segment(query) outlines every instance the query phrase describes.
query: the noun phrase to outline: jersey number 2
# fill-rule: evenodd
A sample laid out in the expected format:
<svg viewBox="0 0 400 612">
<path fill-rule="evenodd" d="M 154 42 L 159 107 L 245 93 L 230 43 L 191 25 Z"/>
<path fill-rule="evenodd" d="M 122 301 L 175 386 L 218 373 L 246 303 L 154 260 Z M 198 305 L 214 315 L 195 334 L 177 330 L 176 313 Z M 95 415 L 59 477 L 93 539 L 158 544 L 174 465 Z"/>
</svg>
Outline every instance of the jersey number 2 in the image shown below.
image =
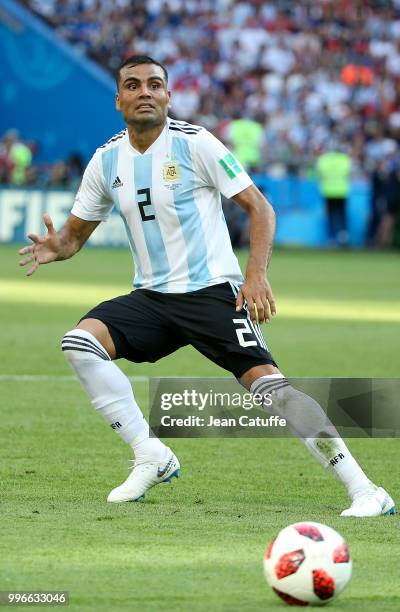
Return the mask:
<svg viewBox="0 0 400 612">
<path fill-rule="evenodd" d="M 137 190 L 137 195 L 144 195 L 146 199 L 139 201 L 138 199 L 138 203 L 141 217 L 142 221 L 154 220 L 155 219 L 155 215 L 153 214 L 147 215 L 144 209 L 145 209 L 146 206 L 152 205 L 150 193 L 150 188 L 145 188 Z"/>
<path fill-rule="evenodd" d="M 253 337 L 253 332 L 250 327 L 249 322 L 245 319 L 241 319 L 231 319 L 235 325 L 235 329 L 239 344 L 244 347 L 253 346 L 257 346 L 257 341 L 253 340 L 246 340 L 244 337 L 245 334 L 249 334 Z"/>
</svg>

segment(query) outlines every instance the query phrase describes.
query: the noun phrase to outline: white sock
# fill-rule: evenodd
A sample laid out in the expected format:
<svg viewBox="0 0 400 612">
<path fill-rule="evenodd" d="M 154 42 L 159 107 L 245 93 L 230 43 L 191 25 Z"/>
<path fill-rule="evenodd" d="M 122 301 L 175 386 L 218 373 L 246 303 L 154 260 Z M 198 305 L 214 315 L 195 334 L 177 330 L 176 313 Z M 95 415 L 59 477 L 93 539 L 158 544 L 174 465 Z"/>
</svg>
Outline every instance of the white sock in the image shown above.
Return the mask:
<svg viewBox="0 0 400 612">
<path fill-rule="evenodd" d="M 113 363 L 105 349 L 90 332 L 80 329 L 75 329 L 66 333 L 62 341 L 62 349 L 67 360 L 75 371 L 79 380 L 89 395 L 93 406 L 119 435 L 124 441 L 132 446 L 137 461 L 143 461 L 163 459 L 167 448 L 158 438 L 150 437 L 149 426 L 135 400 L 130 382 L 123 372 Z"/>
<path fill-rule="evenodd" d="M 261 377 L 252 383 L 250 391 L 263 396 L 269 393 L 272 400 L 272 405 L 265 404 L 265 408 L 270 412 L 286 419 L 288 425 L 293 434 L 299 437 L 316 459 L 333 473 L 345 486 L 351 499 L 355 497 L 374 486 L 352 456 L 348 448 L 319 404 L 311 397 L 293 388 L 287 381 L 282 374 L 275 374 Z"/>
<path fill-rule="evenodd" d="M 339 437 L 333 438 L 312 438 L 304 439 L 303 441 L 312 454 L 319 460 L 321 464 L 336 476 L 346 487 L 349 495 L 352 500 L 359 495 L 363 493 L 368 489 L 375 488 L 373 484 L 368 478 L 350 452 L 343 439 Z"/>
</svg>

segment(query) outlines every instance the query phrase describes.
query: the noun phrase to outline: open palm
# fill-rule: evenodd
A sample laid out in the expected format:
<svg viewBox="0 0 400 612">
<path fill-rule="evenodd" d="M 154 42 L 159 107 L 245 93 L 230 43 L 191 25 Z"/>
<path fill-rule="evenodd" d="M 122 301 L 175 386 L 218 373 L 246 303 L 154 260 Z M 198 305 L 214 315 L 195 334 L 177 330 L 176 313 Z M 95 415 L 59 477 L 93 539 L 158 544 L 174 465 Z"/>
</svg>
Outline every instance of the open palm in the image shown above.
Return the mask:
<svg viewBox="0 0 400 612">
<path fill-rule="evenodd" d="M 47 235 L 39 236 L 35 234 L 28 234 L 29 239 L 34 243 L 32 245 L 26 246 L 19 250 L 19 254 L 23 256 L 28 255 L 19 261 L 21 267 L 33 262 L 33 264 L 27 272 L 27 276 L 31 276 L 38 268 L 42 264 L 49 263 L 56 260 L 59 254 L 61 242 L 58 234 L 55 230 L 50 216 L 46 213 L 43 218 L 47 231 Z"/>
</svg>

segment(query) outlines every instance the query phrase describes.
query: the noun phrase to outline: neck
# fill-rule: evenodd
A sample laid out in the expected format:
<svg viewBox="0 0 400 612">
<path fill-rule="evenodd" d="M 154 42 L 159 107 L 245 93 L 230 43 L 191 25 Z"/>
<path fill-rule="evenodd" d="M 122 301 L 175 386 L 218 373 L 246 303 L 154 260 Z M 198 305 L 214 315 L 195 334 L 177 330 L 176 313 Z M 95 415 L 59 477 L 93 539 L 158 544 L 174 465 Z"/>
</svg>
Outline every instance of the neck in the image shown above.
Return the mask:
<svg viewBox="0 0 400 612">
<path fill-rule="evenodd" d="M 139 126 L 127 125 L 127 127 L 129 138 L 131 144 L 135 149 L 141 153 L 144 153 L 155 141 L 159 136 L 163 130 L 165 126 L 165 122 L 161 124 L 153 126 Z"/>
</svg>

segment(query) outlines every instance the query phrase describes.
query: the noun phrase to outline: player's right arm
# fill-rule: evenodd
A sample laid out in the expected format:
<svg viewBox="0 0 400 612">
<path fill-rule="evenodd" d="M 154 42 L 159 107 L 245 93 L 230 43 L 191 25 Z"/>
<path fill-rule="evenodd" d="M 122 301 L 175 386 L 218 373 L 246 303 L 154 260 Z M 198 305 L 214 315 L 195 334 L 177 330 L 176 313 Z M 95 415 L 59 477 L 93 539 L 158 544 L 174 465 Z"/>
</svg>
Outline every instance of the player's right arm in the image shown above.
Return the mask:
<svg viewBox="0 0 400 612">
<path fill-rule="evenodd" d="M 37 270 L 40 265 L 67 259 L 71 257 L 80 250 L 94 230 L 101 221 L 87 221 L 79 218 L 71 213 L 62 229 L 58 232 L 55 231 L 50 215 L 45 214 L 43 218 L 47 230 L 47 234 L 40 236 L 33 234 L 28 235 L 33 244 L 22 248 L 19 252 L 20 256 L 25 256 L 20 262 L 21 266 L 32 264 L 27 273 L 27 276 L 31 276 Z"/>
<path fill-rule="evenodd" d="M 26 275 L 31 277 L 40 265 L 67 259 L 71 257 L 80 250 L 101 221 L 105 221 L 111 211 L 113 204 L 104 176 L 101 159 L 101 153 L 99 149 L 91 159 L 86 169 L 71 212 L 65 224 L 59 232 L 55 231 L 50 215 L 44 214 L 44 223 L 47 229 L 47 234 L 40 236 L 33 234 L 28 235 L 33 244 L 23 247 L 18 253 L 24 257 L 20 262 L 21 266 L 32 264 Z"/>
</svg>

